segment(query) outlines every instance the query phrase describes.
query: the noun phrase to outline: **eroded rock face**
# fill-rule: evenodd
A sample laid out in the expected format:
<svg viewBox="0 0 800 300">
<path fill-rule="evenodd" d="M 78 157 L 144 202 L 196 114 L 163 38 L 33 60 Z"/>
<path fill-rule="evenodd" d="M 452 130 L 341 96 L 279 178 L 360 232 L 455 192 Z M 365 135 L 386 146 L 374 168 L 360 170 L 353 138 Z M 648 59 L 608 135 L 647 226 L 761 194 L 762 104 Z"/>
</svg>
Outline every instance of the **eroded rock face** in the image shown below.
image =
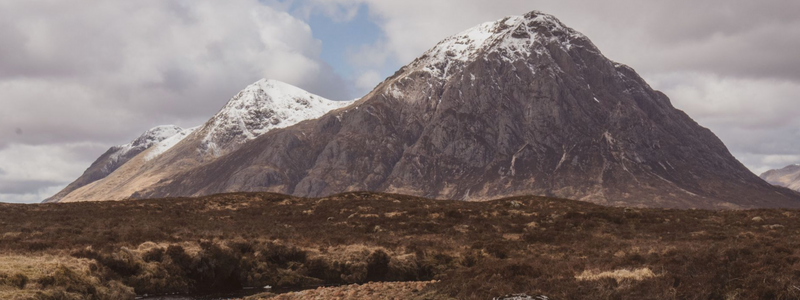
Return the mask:
<svg viewBox="0 0 800 300">
<path fill-rule="evenodd" d="M 355 190 L 382 191 L 437 198 L 476 200 L 527 194 L 565 197 L 609 205 L 692 208 L 797 207 L 800 201 L 797 193 L 772 186 L 755 176 L 733 157 L 714 134 L 671 105 L 666 95 L 654 90 L 631 68 L 607 59 L 585 36 L 571 29 L 550 15 L 535 12 L 487 23 L 445 40 L 380 84 L 374 91 L 349 107 L 291 127 L 273 130 L 208 164 L 173 176 L 139 193 L 138 197 L 193 196 L 236 191 L 268 191 L 314 197 Z"/>
</svg>

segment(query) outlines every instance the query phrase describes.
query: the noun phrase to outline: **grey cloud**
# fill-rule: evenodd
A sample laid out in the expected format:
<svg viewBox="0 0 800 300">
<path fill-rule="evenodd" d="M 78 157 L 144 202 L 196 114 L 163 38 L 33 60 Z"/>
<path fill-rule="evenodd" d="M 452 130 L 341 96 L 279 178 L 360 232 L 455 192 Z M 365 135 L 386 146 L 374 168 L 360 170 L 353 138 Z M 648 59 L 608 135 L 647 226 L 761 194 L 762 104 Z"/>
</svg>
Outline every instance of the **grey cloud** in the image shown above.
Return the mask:
<svg viewBox="0 0 800 300">
<path fill-rule="evenodd" d="M 506 15 L 518 15 L 534 9 L 553 14 L 570 26 L 588 35 L 610 58 L 632 65 L 644 72 L 685 71 L 689 70 L 724 74 L 744 77 L 800 79 L 800 58 L 794 53 L 800 46 L 800 2 L 788 0 L 770 0 L 766 1 L 720 0 L 639 1 L 633 0 L 585 1 L 503 1 L 501 5 L 493 1 L 471 0 L 416 1 L 354 0 L 305 0 L 319 5 L 330 6 L 333 1 L 350 7 L 355 3 L 366 3 L 387 34 L 388 44 L 385 50 L 392 54 L 400 64 L 405 64 L 443 38 L 479 23 L 494 20 Z M 459 14 L 451 13 L 452 7 L 459 7 Z"/>
<path fill-rule="evenodd" d="M 53 186 L 58 186 L 64 183 L 57 182 L 37 180 L 2 180 L 0 183 L 0 194 L 29 194 L 36 193 L 41 190 Z"/>
</svg>

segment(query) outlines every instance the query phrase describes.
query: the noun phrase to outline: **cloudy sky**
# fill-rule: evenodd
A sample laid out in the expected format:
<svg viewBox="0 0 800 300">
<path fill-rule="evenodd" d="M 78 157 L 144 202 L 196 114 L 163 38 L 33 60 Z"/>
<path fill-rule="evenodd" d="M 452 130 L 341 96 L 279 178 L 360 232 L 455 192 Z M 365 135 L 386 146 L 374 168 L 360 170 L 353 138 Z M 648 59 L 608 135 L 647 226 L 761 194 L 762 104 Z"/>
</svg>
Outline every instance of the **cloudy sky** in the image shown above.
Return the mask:
<svg viewBox="0 0 800 300">
<path fill-rule="evenodd" d="M 741 1 L 737 0 L 692 0 L 664 1 L 616 0 L 597 1 L 509 0 L 165 0 L 161 1 L 43 0 L 3 0 L 0 7 L 0 202 L 37 202 L 53 194 L 80 175 L 92 161 L 112 145 L 124 144 L 155 125 L 168 124 L 190 127 L 203 123 L 240 89 L 261 78 L 279 79 L 332 99 L 352 99 L 360 96 L 443 38 L 483 22 L 538 9 L 555 15 L 568 25 L 587 35 L 609 58 L 632 66 L 656 88 L 670 96 L 674 105 L 717 133 L 735 155 L 755 173 L 800 162 L 800 25 L 800 0 Z"/>
</svg>

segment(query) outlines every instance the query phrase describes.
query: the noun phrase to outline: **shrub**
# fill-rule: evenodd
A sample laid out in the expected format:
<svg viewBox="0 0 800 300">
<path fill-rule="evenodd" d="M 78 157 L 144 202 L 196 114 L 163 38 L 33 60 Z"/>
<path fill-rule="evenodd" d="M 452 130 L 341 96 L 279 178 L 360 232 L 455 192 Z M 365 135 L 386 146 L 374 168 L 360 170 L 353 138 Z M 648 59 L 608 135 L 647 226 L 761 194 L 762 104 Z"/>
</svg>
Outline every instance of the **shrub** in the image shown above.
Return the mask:
<svg viewBox="0 0 800 300">
<path fill-rule="evenodd" d="M 27 276 L 23 274 L 19 273 L 16 273 L 16 274 L 9 276 L 0 275 L 0 282 L 18 289 L 23 289 L 28 282 L 29 280 Z"/>
<path fill-rule="evenodd" d="M 160 262 L 164 259 L 165 252 L 163 248 L 152 248 L 146 252 L 142 255 L 142 259 L 147 262 Z"/>
<path fill-rule="evenodd" d="M 105 300 L 128 299 L 133 299 L 135 296 L 133 289 L 115 281 L 104 282 L 93 277 L 88 274 L 78 273 L 60 264 L 52 275 L 45 276 L 39 279 L 38 283 L 44 287 L 49 289 L 37 293 L 35 298 L 41 300 L 70 300 L 74 299 L 78 300 L 89 299 Z"/>
<path fill-rule="evenodd" d="M 495 257 L 499 259 L 503 259 L 507 258 L 510 250 L 508 246 L 508 244 L 499 242 L 489 244 L 486 248 L 486 252 Z"/>
<path fill-rule="evenodd" d="M 72 257 L 91 259 L 95 260 L 102 265 L 106 267 L 120 276 L 125 277 L 135 275 L 140 271 L 141 267 L 134 254 L 125 248 L 119 250 L 118 252 L 111 255 L 100 253 L 90 248 L 83 248 L 72 253 Z"/>
<path fill-rule="evenodd" d="M 187 254 L 182 246 L 178 245 L 170 245 L 167 249 L 165 254 L 168 256 L 173 264 L 185 272 L 188 272 L 191 266 L 192 258 Z"/>
<path fill-rule="evenodd" d="M 287 246 L 270 242 L 266 244 L 266 249 L 261 251 L 261 256 L 265 257 L 267 261 L 282 267 L 286 267 L 291 262 L 295 262 L 304 263 L 307 259 L 307 252 L 295 247 L 287 247 Z"/>
<path fill-rule="evenodd" d="M 196 282 L 198 289 L 205 290 L 222 290 L 233 289 L 241 287 L 238 276 L 238 270 L 240 257 L 235 256 L 233 252 L 229 249 L 225 249 L 211 242 L 201 242 L 201 249 L 196 258 L 192 260 L 188 274 L 190 278 Z"/>
<path fill-rule="evenodd" d="M 366 281 L 380 281 L 385 280 L 389 271 L 390 256 L 384 251 L 379 249 L 373 252 L 367 259 L 367 270 Z"/>
</svg>

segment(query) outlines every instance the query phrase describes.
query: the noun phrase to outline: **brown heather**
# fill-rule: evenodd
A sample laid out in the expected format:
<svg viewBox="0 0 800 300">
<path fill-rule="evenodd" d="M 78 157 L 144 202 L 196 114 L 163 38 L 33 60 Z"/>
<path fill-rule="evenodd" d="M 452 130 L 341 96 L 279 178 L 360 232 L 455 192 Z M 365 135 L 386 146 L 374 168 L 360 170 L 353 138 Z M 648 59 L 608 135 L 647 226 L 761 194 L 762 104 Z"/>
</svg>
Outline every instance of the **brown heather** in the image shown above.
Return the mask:
<svg viewBox="0 0 800 300">
<path fill-rule="evenodd" d="M 537 197 L 519 197 L 486 202 L 442 201 L 380 193 L 350 193 L 316 199 L 255 193 L 218 195 L 195 199 L 175 199 L 30 205 L 0 204 L 0 299 L 132 299 L 134 294 L 217 291 L 263 285 L 292 289 L 343 284 L 343 288 L 313 292 L 308 295 L 327 295 L 347 292 L 383 299 L 374 287 L 395 289 L 393 296 L 413 282 L 437 281 L 420 289 L 409 289 L 407 299 L 487 299 L 513 293 L 541 294 L 556 299 L 800 299 L 800 221 L 795 210 L 714 211 L 610 208 L 576 201 Z M 410 282 L 397 287 L 367 282 Z"/>
</svg>

